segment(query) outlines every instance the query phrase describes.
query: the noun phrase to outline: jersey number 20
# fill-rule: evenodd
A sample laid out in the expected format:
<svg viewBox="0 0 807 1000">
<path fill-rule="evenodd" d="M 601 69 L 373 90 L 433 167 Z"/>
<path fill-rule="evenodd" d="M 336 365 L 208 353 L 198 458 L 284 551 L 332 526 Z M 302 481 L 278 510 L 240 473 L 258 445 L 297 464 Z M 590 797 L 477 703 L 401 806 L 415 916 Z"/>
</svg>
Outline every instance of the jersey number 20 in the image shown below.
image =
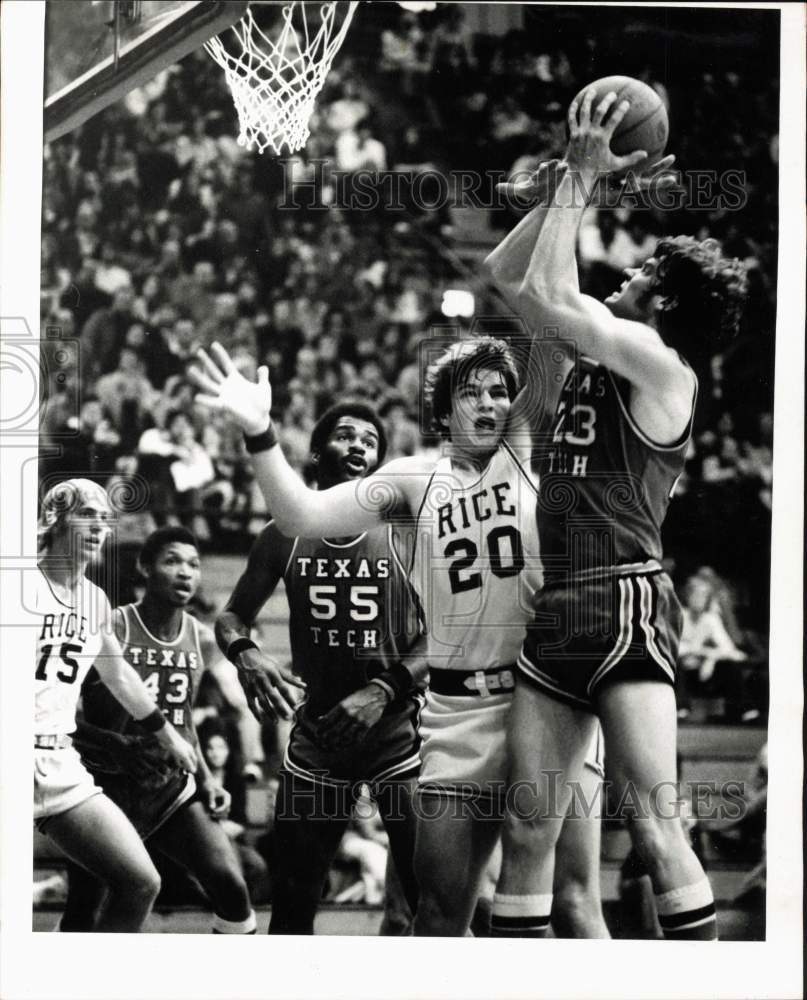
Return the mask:
<svg viewBox="0 0 807 1000">
<path fill-rule="evenodd" d="M 490 569 L 496 577 L 505 578 L 517 575 L 524 567 L 523 548 L 519 531 L 511 525 L 493 529 L 486 538 Z M 450 542 L 445 549 L 445 557 L 459 556 L 450 566 L 448 570 L 452 593 L 456 594 L 482 587 L 482 577 L 479 571 L 469 572 L 467 576 L 461 574 L 471 569 L 479 555 L 477 544 L 469 539 L 461 538 Z"/>
</svg>

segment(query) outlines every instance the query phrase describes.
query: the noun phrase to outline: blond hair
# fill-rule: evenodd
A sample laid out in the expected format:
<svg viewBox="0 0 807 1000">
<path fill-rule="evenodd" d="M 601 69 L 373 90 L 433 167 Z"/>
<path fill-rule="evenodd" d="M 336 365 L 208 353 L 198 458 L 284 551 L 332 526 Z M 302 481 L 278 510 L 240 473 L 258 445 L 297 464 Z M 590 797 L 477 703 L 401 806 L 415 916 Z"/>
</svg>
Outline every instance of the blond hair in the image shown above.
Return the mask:
<svg viewBox="0 0 807 1000">
<path fill-rule="evenodd" d="M 83 503 L 92 498 L 101 499 L 107 508 L 111 509 L 108 495 L 100 485 L 88 479 L 76 478 L 61 482 L 50 488 L 42 500 L 37 526 L 37 547 L 39 551 L 47 549 L 51 543 L 53 533 L 61 528 L 68 514 L 75 512 Z"/>
</svg>

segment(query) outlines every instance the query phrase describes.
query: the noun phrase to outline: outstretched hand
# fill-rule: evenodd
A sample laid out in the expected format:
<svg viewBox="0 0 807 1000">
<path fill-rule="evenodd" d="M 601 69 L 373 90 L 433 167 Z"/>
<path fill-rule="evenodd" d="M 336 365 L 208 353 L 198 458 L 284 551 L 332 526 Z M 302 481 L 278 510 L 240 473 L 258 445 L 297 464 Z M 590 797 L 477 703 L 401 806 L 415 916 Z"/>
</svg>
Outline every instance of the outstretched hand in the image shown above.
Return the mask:
<svg viewBox="0 0 807 1000">
<path fill-rule="evenodd" d="M 532 208 L 538 206 L 549 206 L 552 202 L 555 191 L 569 169 L 569 164 L 564 160 L 552 159 L 541 163 L 535 171 L 528 176 L 514 181 L 503 182 L 496 185 L 496 191 L 514 205 L 523 208 Z M 621 194 L 628 191 L 632 193 L 682 190 L 678 176 L 673 170 L 676 159 L 675 154 L 669 154 L 639 174 L 631 170 L 624 174 L 610 174 L 604 180 L 607 192 Z"/>
<path fill-rule="evenodd" d="M 617 104 L 618 94 L 611 90 L 591 111 L 597 95 L 595 88 L 588 88 L 579 104 L 576 98 L 569 107 L 568 122 L 570 137 L 565 159 L 570 169 L 582 173 L 592 173 L 597 177 L 630 169 L 648 158 L 645 150 L 637 150 L 622 156 L 614 154 L 609 145 L 616 129 L 630 109 L 630 102 L 624 99 Z"/>
<path fill-rule="evenodd" d="M 568 169 L 568 165 L 565 161 L 557 159 L 550 159 L 539 164 L 536 170 L 527 177 L 516 180 L 496 184 L 496 191 L 516 204 L 525 207 L 539 205 L 545 206 L 550 204 L 556 189 Z"/>
<path fill-rule="evenodd" d="M 639 192 L 667 190 L 684 190 L 679 180 L 679 176 L 672 168 L 676 159 L 675 154 L 669 154 L 638 174 L 632 171 L 623 176 L 609 175 L 606 180 L 608 190 Z"/>
<path fill-rule="evenodd" d="M 238 371 L 226 350 L 218 342 L 211 344 L 210 355 L 203 349 L 199 349 L 196 356 L 201 367 L 192 367 L 187 374 L 199 391 L 196 395 L 196 401 L 211 410 L 222 413 L 233 421 L 249 436 L 263 433 L 269 427 L 272 396 L 267 366 L 260 366 L 257 371 L 257 382 L 251 382 Z"/>
</svg>

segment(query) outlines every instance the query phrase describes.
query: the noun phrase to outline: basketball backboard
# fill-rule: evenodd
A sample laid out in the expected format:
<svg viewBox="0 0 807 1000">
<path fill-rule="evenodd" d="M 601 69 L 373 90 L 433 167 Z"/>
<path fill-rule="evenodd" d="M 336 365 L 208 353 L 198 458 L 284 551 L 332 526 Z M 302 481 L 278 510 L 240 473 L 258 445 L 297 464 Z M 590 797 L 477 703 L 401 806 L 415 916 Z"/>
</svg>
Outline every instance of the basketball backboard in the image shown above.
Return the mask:
<svg viewBox="0 0 807 1000">
<path fill-rule="evenodd" d="M 46 0 L 44 137 L 48 142 L 66 133 L 186 55 L 239 20 L 248 8 L 247 0 Z"/>
</svg>

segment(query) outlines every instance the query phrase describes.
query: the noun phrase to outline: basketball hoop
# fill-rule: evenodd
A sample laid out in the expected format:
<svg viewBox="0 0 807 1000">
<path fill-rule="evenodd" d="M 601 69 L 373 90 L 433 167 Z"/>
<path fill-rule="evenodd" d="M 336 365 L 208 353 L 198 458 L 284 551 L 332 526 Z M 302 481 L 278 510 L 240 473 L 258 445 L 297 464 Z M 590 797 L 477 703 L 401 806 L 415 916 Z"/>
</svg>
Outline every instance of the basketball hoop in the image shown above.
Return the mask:
<svg viewBox="0 0 807 1000">
<path fill-rule="evenodd" d="M 292 153 L 302 148 L 310 136 L 308 124 L 332 63 L 343 42 L 359 0 L 346 3 L 330 0 L 319 5 L 293 1 L 282 8 L 281 24 L 271 38 L 258 27 L 250 9 L 232 31 L 241 49 L 235 54 L 230 53 L 218 36 L 205 43 L 206 50 L 223 69 L 234 100 L 239 120 L 239 144 L 262 152 L 269 146 L 279 155 L 284 145 Z M 313 13 L 310 27 L 306 10 L 309 6 L 318 12 L 319 26 Z M 337 13 L 342 15 L 341 24 L 337 24 Z"/>
</svg>

